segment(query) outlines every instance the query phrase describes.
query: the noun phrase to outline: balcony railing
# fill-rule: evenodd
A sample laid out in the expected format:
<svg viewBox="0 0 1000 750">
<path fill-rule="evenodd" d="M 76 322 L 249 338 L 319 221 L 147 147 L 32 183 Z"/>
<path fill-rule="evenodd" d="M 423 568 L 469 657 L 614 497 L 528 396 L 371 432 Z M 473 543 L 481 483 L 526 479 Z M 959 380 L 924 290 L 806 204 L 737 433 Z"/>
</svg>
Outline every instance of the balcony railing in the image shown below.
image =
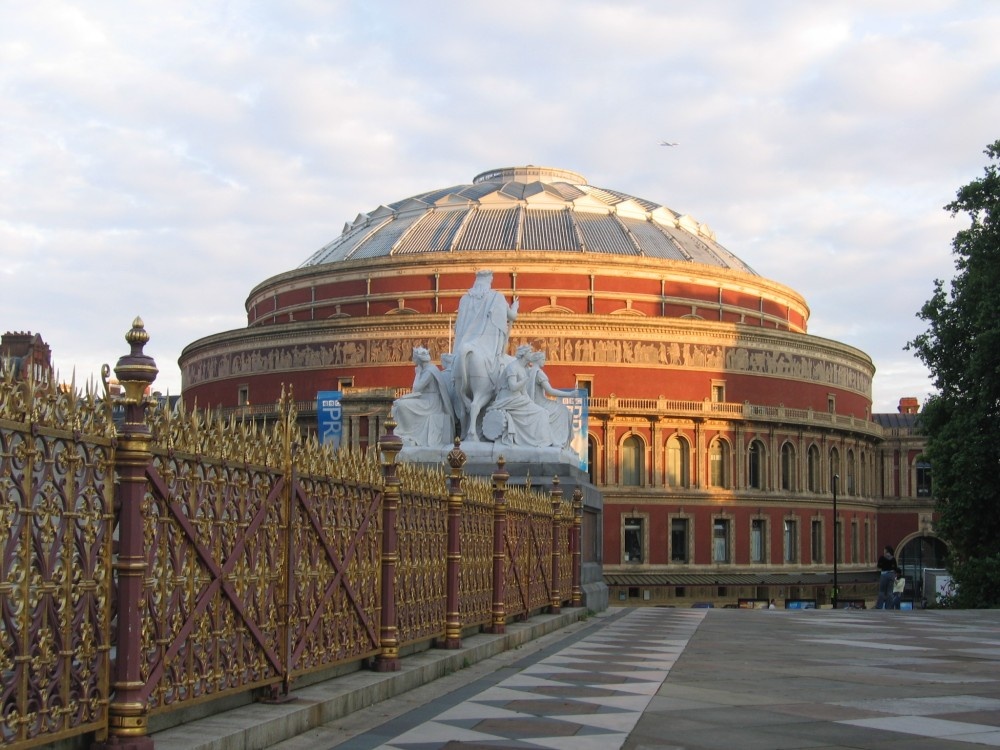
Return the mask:
<svg viewBox="0 0 1000 750">
<path fill-rule="evenodd" d="M 868 419 L 822 411 L 759 404 L 661 399 L 622 398 L 613 395 L 609 397 L 592 397 L 589 401 L 589 412 L 591 416 L 606 414 L 612 415 L 623 414 L 642 416 L 709 418 L 713 416 L 754 421 L 780 422 L 805 425 L 839 427 L 881 437 L 883 433 L 881 426 Z"/>
<path fill-rule="evenodd" d="M 617 415 L 632 415 L 642 417 L 654 417 L 721 418 L 840 428 L 878 437 L 888 437 L 892 433 L 872 420 L 823 411 L 760 404 L 666 399 L 611 397 L 590 397 L 589 402 L 590 416 Z M 383 398 L 388 402 L 408 392 L 410 388 L 344 388 L 344 398 Z M 262 418 L 277 414 L 277 404 L 250 404 L 241 406 L 221 408 L 222 415 L 227 418 L 231 415 Z M 314 417 L 316 412 L 316 400 L 296 401 L 296 407 L 300 416 Z"/>
</svg>

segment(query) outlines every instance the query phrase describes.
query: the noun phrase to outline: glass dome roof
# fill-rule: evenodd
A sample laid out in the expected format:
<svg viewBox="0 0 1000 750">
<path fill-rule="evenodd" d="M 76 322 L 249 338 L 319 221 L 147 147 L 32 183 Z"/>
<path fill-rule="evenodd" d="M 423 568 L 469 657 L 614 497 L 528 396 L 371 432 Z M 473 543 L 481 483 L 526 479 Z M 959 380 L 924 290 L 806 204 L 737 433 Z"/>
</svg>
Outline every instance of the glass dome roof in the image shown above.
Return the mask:
<svg viewBox="0 0 1000 750">
<path fill-rule="evenodd" d="M 346 223 L 341 235 L 312 255 L 301 267 L 393 256 L 466 252 L 599 254 L 656 258 L 728 268 L 757 276 L 754 270 L 718 243 L 713 232 L 705 225 L 654 202 L 614 190 L 592 186 L 576 172 L 547 167 L 526 166 L 491 169 L 476 176 L 471 183 L 433 190 L 379 207 Z"/>
</svg>

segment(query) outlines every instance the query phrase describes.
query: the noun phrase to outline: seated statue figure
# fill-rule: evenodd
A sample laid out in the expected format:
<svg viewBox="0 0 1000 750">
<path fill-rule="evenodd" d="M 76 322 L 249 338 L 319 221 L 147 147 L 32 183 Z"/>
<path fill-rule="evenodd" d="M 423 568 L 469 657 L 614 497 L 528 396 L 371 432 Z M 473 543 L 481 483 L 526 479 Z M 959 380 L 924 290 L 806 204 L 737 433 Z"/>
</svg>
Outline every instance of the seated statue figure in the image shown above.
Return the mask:
<svg viewBox="0 0 1000 750">
<path fill-rule="evenodd" d="M 523 345 L 517 348 L 515 359 L 505 366 L 501 379 L 501 387 L 495 400 L 488 406 L 483 422 L 483 432 L 487 438 L 509 445 L 529 447 L 549 447 L 555 445 L 548 412 L 533 400 L 528 390 L 530 364 L 527 359 L 532 351 L 531 345 Z"/>
<path fill-rule="evenodd" d="M 528 389 L 534 401 L 545 410 L 548 415 L 553 440 L 553 444 L 561 448 L 568 446 L 572 438 L 572 416 L 569 408 L 564 404 L 553 399 L 560 397 L 574 397 L 578 394 L 575 389 L 560 390 L 553 387 L 547 375 L 543 370 L 546 360 L 546 353 L 540 350 L 531 353 L 528 358 L 530 364 Z"/>
<path fill-rule="evenodd" d="M 427 447 L 440 447 L 452 444 L 455 432 L 455 417 L 450 393 L 442 373 L 432 362 L 428 350 L 423 347 L 414 347 L 412 357 L 415 367 L 415 376 L 411 392 L 395 400 L 392 409 L 392 415 L 396 423 L 395 434 L 401 438 L 404 445 Z"/>
</svg>

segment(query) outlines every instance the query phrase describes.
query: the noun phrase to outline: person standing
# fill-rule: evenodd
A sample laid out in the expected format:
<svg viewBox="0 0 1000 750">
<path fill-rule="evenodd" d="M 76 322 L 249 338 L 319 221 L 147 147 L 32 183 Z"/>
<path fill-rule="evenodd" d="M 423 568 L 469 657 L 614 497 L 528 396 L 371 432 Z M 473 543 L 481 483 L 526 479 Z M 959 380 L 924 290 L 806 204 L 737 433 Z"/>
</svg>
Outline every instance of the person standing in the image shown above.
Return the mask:
<svg viewBox="0 0 1000 750">
<path fill-rule="evenodd" d="M 896 573 L 898 565 L 894 556 L 894 551 L 892 546 L 887 545 L 877 562 L 877 567 L 879 571 L 878 592 L 875 609 L 886 609 L 891 607 L 893 585 L 896 578 Z"/>
</svg>

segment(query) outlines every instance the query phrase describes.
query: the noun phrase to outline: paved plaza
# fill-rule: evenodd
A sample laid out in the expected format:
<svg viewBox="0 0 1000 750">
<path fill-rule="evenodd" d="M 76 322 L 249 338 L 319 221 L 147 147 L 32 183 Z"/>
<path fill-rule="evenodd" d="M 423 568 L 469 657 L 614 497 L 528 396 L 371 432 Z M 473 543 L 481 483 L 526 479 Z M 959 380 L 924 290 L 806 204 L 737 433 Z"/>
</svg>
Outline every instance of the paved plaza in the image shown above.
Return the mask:
<svg viewBox="0 0 1000 750">
<path fill-rule="evenodd" d="M 893 750 L 943 750 L 1000 745 L 1000 611 L 761 610 L 640 608 L 613 609 L 456 671 L 440 679 L 272 745 L 272 750 L 454 750 L 551 748 L 558 750 L 641 750 L 645 748 L 775 750 L 786 748 L 857 748 Z"/>
</svg>

